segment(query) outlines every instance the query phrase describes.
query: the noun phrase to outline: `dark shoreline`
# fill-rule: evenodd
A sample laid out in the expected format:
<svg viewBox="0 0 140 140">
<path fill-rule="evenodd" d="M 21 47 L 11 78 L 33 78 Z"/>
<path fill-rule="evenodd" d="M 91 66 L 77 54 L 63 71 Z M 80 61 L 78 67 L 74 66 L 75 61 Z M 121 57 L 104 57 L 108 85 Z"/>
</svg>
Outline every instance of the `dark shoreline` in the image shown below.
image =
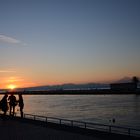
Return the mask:
<svg viewBox="0 0 140 140">
<path fill-rule="evenodd" d="M 62 123 L 62 124 L 54 122 L 37 120 L 30 118 L 26 118 L 14 117 L 6 116 L 5 124 L 3 121 L 0 113 L 0 125 L 1 123 L 3 127 L 0 128 L 2 132 L 1 137 L 1 138 L 6 140 L 10 138 L 11 139 L 15 139 L 15 135 L 16 135 L 16 139 L 35 139 L 38 135 L 42 140 L 41 136 L 43 136 L 43 139 L 47 139 L 50 140 L 55 139 L 55 140 L 59 139 L 64 139 L 64 137 L 68 139 L 68 140 L 75 139 L 79 138 L 79 136 L 82 136 L 82 140 L 84 137 L 84 140 L 88 138 L 91 139 L 96 140 L 100 139 L 101 140 L 112 140 L 112 139 L 116 140 L 120 139 L 127 140 L 137 140 L 139 139 L 139 135 L 137 136 L 133 135 L 133 133 L 127 134 L 127 132 L 123 134 L 119 133 L 115 133 L 109 129 L 107 127 L 106 132 L 104 129 L 100 130 L 96 129 L 89 129 L 84 127 L 80 127 L 72 125 L 67 125 Z M 72 137 L 69 133 L 73 135 L 75 136 L 73 137 Z M 49 134 L 47 135 L 43 135 L 47 133 Z M 108 126 L 109 128 L 113 126 Z M 30 131 L 30 129 L 32 130 L 34 131 Z M 8 136 L 7 134 L 8 131 Z"/>
<path fill-rule="evenodd" d="M 13 91 L 1 92 L 0 94 L 2 95 L 6 93 L 9 94 L 14 93 L 12 94 L 17 94 L 22 93 L 24 95 L 118 95 L 131 94 L 140 95 L 140 89 L 138 89 L 134 91 L 133 90 L 129 91 L 118 91 L 107 89 L 104 89 L 100 90 L 56 90 L 40 91 Z"/>
</svg>

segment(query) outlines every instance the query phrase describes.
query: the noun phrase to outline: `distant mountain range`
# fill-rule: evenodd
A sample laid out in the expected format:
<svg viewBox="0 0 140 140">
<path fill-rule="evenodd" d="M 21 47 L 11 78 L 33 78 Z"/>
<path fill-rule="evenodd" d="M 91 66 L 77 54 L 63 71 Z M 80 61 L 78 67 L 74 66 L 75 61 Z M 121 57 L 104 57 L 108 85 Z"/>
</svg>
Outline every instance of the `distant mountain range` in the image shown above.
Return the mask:
<svg viewBox="0 0 140 140">
<path fill-rule="evenodd" d="M 132 77 L 125 77 L 121 79 L 116 81 L 115 83 L 125 83 L 132 82 Z M 139 77 L 136 78 L 140 79 Z"/>
<path fill-rule="evenodd" d="M 104 89 L 109 88 L 109 84 L 97 84 L 93 83 L 83 84 L 74 84 L 70 83 L 68 84 L 57 85 L 47 86 L 40 86 L 27 88 L 24 90 L 81 90 L 96 89 Z"/>
<path fill-rule="evenodd" d="M 96 89 L 108 89 L 110 88 L 110 84 L 106 84 L 94 83 L 78 84 L 68 83 L 69 84 L 56 85 L 40 86 L 27 88 L 24 90 L 81 90 Z M 132 77 L 125 77 L 121 79 L 114 82 L 115 83 L 127 83 L 132 81 Z"/>
<path fill-rule="evenodd" d="M 29 90 L 37 91 L 52 90 L 84 90 L 99 89 L 110 89 L 110 84 L 108 83 L 109 84 L 94 83 L 79 84 L 67 83 L 69 84 L 56 85 L 52 85 L 38 86 L 34 87 L 22 88 L 16 89 L 19 90 L 26 90 L 31 91 Z M 127 83 L 132 81 L 132 78 L 128 77 L 125 77 L 121 79 L 113 82 L 114 83 Z M 140 82 L 138 86 L 139 88 L 140 86 Z"/>
<path fill-rule="evenodd" d="M 128 77 L 125 77 L 121 79 L 116 81 L 115 83 L 125 83 L 132 82 L 132 78 Z"/>
</svg>

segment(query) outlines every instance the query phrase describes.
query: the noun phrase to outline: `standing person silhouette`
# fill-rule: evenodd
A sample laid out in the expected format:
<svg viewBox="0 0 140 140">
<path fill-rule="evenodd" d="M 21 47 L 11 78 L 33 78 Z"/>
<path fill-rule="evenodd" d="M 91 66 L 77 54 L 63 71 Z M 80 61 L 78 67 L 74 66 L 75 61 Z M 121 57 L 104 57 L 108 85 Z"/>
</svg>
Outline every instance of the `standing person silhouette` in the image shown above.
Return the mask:
<svg viewBox="0 0 140 140">
<path fill-rule="evenodd" d="M 4 113 L 3 115 L 4 119 L 3 117 L 4 120 L 6 116 L 6 112 L 8 111 L 8 106 L 7 99 L 8 95 L 6 94 L 5 94 L 1 101 L 1 108 Z"/>
<path fill-rule="evenodd" d="M 19 96 L 19 100 L 18 101 L 20 109 L 21 118 L 23 118 L 23 112 L 24 104 L 22 94 L 20 92 Z"/>
<path fill-rule="evenodd" d="M 8 99 L 9 101 L 10 111 L 10 115 L 13 115 L 14 117 L 15 111 L 15 107 L 17 104 L 16 98 L 12 92 Z M 13 113 L 12 111 L 13 109 Z"/>
</svg>

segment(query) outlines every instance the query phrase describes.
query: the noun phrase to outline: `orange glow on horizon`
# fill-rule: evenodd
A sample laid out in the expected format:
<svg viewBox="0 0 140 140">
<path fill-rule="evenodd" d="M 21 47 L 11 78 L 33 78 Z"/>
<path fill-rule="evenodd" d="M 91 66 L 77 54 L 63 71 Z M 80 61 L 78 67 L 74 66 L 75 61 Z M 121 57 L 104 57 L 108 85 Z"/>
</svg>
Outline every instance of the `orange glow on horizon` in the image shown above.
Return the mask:
<svg viewBox="0 0 140 140">
<path fill-rule="evenodd" d="M 92 76 L 87 74 L 80 73 L 78 76 L 78 73 L 75 77 L 75 74 L 71 75 L 63 75 L 65 76 L 59 75 L 54 75 L 53 77 L 51 73 L 49 76 L 45 76 L 41 74 L 37 76 L 25 76 L 21 75 L 3 76 L 0 80 L 0 89 L 5 89 L 14 90 L 18 88 L 36 87 L 36 86 L 59 85 L 70 83 L 77 84 L 95 83 L 106 83 L 108 84 L 116 81 L 117 80 L 121 79 L 121 77 L 124 77 L 123 74 L 118 76 L 119 75 L 115 75 L 112 73 L 109 74 L 111 75 L 105 74 L 106 75 L 102 74 L 98 75 L 96 73 L 93 75 Z M 130 78 L 133 75 L 128 74 Z"/>
<path fill-rule="evenodd" d="M 13 90 L 16 88 L 17 88 L 17 86 L 13 84 L 11 84 L 7 86 L 8 89 Z"/>
<path fill-rule="evenodd" d="M 34 80 L 30 80 L 29 78 L 24 78 L 21 76 L 6 76 L 2 78 L 1 77 L 0 84 L 0 89 L 6 89 L 13 90 L 19 88 L 33 87 L 36 86 L 41 85 L 41 84 L 35 81 L 34 83 Z"/>
</svg>

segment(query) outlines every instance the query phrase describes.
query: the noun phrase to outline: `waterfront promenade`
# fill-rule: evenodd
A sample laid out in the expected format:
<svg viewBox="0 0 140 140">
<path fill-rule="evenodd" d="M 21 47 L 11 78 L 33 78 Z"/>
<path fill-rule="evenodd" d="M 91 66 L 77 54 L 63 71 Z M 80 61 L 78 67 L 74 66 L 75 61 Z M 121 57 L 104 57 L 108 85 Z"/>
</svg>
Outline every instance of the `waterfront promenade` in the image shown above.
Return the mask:
<svg viewBox="0 0 140 140">
<path fill-rule="evenodd" d="M 88 130 L 88 129 L 71 126 L 70 126 L 63 124 L 53 123 L 49 121 L 46 122 L 38 120 L 36 116 L 29 115 L 29 120 L 27 117 L 22 119 L 18 117 L 14 117 L 12 118 L 8 116 L 7 117 L 4 121 L 0 115 L 0 140 L 47 140 L 45 139 L 50 140 L 107 140 L 111 139 L 118 140 L 116 139 L 131 140 L 136 140 L 140 138 L 138 137 L 134 137 L 126 135 L 116 134 L 108 132 L 99 131 L 95 130 Z M 33 119 L 31 118 L 30 117 L 33 117 Z M 25 115 L 27 116 L 29 114 Z"/>
<path fill-rule="evenodd" d="M 60 130 L 50 129 L 52 128 L 41 127 L 41 126 L 28 123 L 23 123 L 11 120 L 5 121 L 1 121 L 0 119 L 0 140 L 79 140 L 77 139 L 82 140 L 102 140 L 100 139 L 95 137 L 82 135 L 80 134 L 73 133 Z"/>
<path fill-rule="evenodd" d="M 8 120 L 2 121 L 4 120 L 0 119 L 0 140 L 102 140 L 102 138 L 99 138 L 94 136 L 90 136 L 78 133 L 76 133 L 65 131 L 60 129 L 60 130 L 54 128 L 41 126 L 36 124 L 30 123 L 29 122 L 27 123 L 21 121 L 13 120 Z"/>
</svg>

